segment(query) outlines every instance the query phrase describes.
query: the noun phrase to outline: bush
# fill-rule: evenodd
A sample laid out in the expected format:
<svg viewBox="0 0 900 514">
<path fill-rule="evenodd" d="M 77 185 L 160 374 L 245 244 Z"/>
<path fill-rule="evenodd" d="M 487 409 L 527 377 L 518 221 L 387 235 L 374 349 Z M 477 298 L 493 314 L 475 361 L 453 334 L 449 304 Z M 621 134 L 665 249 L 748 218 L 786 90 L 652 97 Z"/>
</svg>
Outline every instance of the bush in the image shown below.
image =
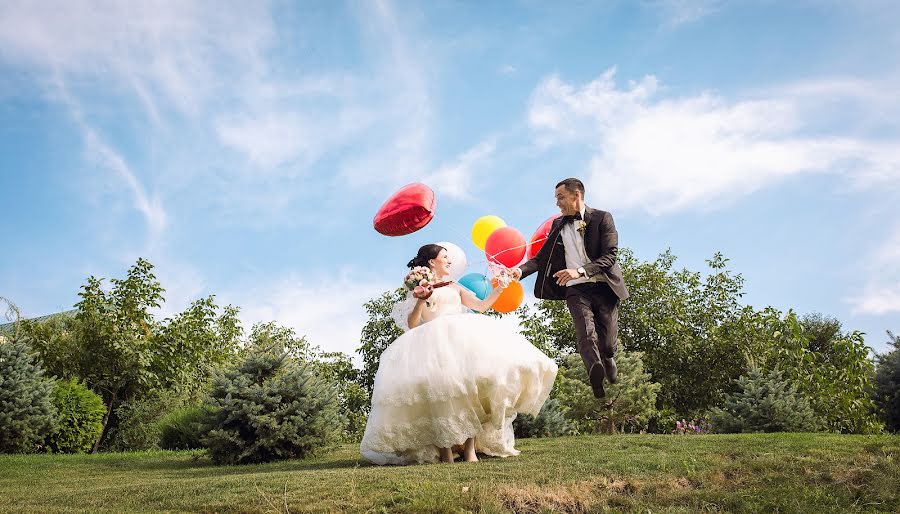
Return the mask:
<svg viewBox="0 0 900 514">
<path fill-rule="evenodd" d="M 159 421 L 166 415 L 183 406 L 185 401 L 174 391 L 162 390 L 141 398 L 136 398 L 125 403 L 115 410 L 117 421 L 115 430 L 108 439 L 110 449 L 114 451 L 137 451 L 159 449 L 159 445 L 161 434 Z"/>
<path fill-rule="evenodd" d="M 10 342 L 0 342 L 0 453 L 22 453 L 40 450 L 47 435 L 52 431 L 56 414 L 51 398 L 53 385 L 50 381 L 44 378 L 44 372 L 40 365 L 30 355 L 28 346 L 24 341 L 16 339 Z"/>
<path fill-rule="evenodd" d="M 101 435 L 103 427 L 102 419 L 106 411 L 106 407 L 101 397 L 76 380 L 72 379 L 64 381 L 60 380 L 55 381 L 52 400 L 57 412 L 55 430 L 47 437 L 46 444 L 49 450 L 59 453 L 78 453 L 90 451 L 93 445 Z"/>
<path fill-rule="evenodd" d="M 797 387 L 789 382 L 778 369 L 766 372 L 754 368 L 746 375 L 740 377 L 736 381 L 737 390 L 727 396 L 724 407 L 711 409 L 710 420 L 716 431 L 726 433 L 767 432 L 813 432 L 823 428 L 823 420 L 818 416 L 805 398 L 798 392 Z"/>
<path fill-rule="evenodd" d="M 320 378 L 310 371 L 311 365 L 301 365 L 289 358 L 287 353 L 253 349 L 238 366 L 215 377 L 209 399 L 212 410 L 209 420 L 204 428 L 207 432 L 204 442 L 213 461 L 219 464 L 240 464 L 266 462 L 291 458 L 303 458 L 339 441 L 346 422 L 339 412 L 335 385 Z"/>
<path fill-rule="evenodd" d="M 877 357 L 878 364 L 875 378 L 874 399 L 883 416 L 887 430 L 894 432 L 900 431 L 900 336 L 896 336 L 888 330 L 889 342 L 895 350 Z"/>
<path fill-rule="evenodd" d="M 825 430 L 842 433 L 869 434 L 881 432 L 884 427 L 876 413 L 877 407 L 872 398 L 875 373 L 874 364 L 870 356 L 871 349 L 865 344 L 863 332 L 855 331 L 845 334 L 836 334 L 824 344 L 809 340 L 803 326 L 794 313 L 789 311 L 782 319 L 769 319 L 769 329 L 776 329 L 771 333 L 772 343 L 758 358 L 761 367 L 767 369 L 780 369 L 784 375 L 808 401 L 817 417 L 823 421 Z M 813 332 L 814 339 L 822 337 Z"/>
<path fill-rule="evenodd" d="M 203 427 L 206 423 L 207 418 L 211 412 L 211 407 L 203 405 L 196 405 L 179 409 L 164 416 L 159 422 L 160 438 L 159 445 L 162 449 L 171 450 L 184 450 L 205 448 L 202 442 L 203 432 Z"/>
<path fill-rule="evenodd" d="M 551 398 L 546 401 L 537 416 L 533 416 L 526 414 L 519 414 L 513 422 L 513 426 L 516 438 L 549 437 L 555 437 L 565 435 L 571 433 L 571 428 L 562 411 L 557 399 Z"/>
<path fill-rule="evenodd" d="M 650 375 L 643 369 L 642 352 L 628 352 L 620 349 L 616 354 L 616 361 L 618 369 L 618 383 L 606 386 L 606 397 L 600 400 L 594 397 L 581 358 L 578 354 L 572 354 L 566 357 L 560 368 L 556 386 L 556 396 L 560 401 L 566 417 L 577 433 L 601 433 L 636 432 L 645 430 L 650 419 L 657 415 L 656 398 L 660 385 L 650 381 Z"/>
</svg>

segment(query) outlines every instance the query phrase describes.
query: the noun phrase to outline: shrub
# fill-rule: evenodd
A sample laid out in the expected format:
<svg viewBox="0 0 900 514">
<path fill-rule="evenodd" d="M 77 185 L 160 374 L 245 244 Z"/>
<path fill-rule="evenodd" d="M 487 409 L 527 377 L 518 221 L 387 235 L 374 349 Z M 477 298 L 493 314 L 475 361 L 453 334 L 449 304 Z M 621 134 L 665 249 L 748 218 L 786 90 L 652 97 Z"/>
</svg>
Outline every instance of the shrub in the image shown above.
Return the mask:
<svg viewBox="0 0 900 514">
<path fill-rule="evenodd" d="M 72 379 L 64 381 L 58 379 L 54 385 L 52 400 L 57 412 L 55 428 L 47 438 L 46 443 L 48 450 L 59 453 L 78 453 L 90 451 L 93 445 L 101 435 L 103 427 L 102 419 L 106 411 L 106 407 L 101 397 L 76 380 Z"/>
<path fill-rule="evenodd" d="M 823 420 L 818 416 L 805 398 L 798 392 L 797 387 L 788 381 L 778 369 L 766 372 L 754 368 L 746 375 L 739 377 L 736 381 L 736 390 L 727 396 L 723 407 L 711 409 L 710 420 L 716 431 L 727 433 L 762 432 L 810 432 L 820 430 L 823 426 Z"/>
<path fill-rule="evenodd" d="M 116 427 L 109 440 L 109 448 L 115 451 L 136 451 L 158 449 L 161 435 L 159 421 L 167 414 L 184 406 L 184 401 L 178 393 L 168 390 L 161 390 L 144 397 L 132 399 L 118 407 L 115 412 L 117 420 Z"/>
<path fill-rule="evenodd" d="M 606 397 L 601 400 L 594 398 L 581 358 L 578 354 L 572 354 L 566 357 L 560 369 L 556 387 L 556 396 L 560 401 L 566 417 L 578 433 L 603 433 L 634 432 L 645 430 L 650 419 L 657 415 L 656 398 L 660 385 L 651 381 L 649 373 L 644 370 L 641 352 L 628 352 L 620 349 L 615 356 L 618 369 L 618 383 L 606 386 Z"/>
<path fill-rule="evenodd" d="M 335 385 L 320 378 L 312 372 L 309 365 L 301 365 L 290 359 L 287 353 L 253 349 L 238 366 L 215 377 L 209 399 L 212 410 L 209 420 L 204 428 L 207 432 L 204 442 L 213 461 L 219 464 L 239 464 L 265 462 L 291 458 L 303 458 L 339 441 L 346 422 L 339 412 Z"/>
<path fill-rule="evenodd" d="M 513 423 L 514 432 L 517 438 L 547 437 L 555 437 L 571 433 L 571 428 L 562 411 L 557 399 L 551 398 L 546 401 L 537 416 L 533 416 L 526 414 L 519 414 L 515 419 Z"/>
<path fill-rule="evenodd" d="M 887 430 L 894 432 L 900 431 L 900 336 L 896 336 L 888 330 L 888 335 L 890 339 L 889 344 L 893 346 L 894 350 L 877 358 L 878 364 L 875 378 L 874 399 L 882 413 Z"/>
<path fill-rule="evenodd" d="M 211 412 L 211 407 L 204 405 L 196 405 L 182 408 L 165 415 L 159 422 L 160 438 L 159 445 L 162 449 L 173 450 L 184 450 L 205 448 L 202 442 L 203 430 L 207 418 Z"/>
<path fill-rule="evenodd" d="M 40 449 L 48 433 L 52 431 L 56 414 L 51 398 L 53 385 L 45 378 L 43 369 L 30 355 L 28 346 L 24 340 L 15 339 L 9 342 L 0 342 L 0 453 L 22 453 L 35 451 Z"/>
</svg>

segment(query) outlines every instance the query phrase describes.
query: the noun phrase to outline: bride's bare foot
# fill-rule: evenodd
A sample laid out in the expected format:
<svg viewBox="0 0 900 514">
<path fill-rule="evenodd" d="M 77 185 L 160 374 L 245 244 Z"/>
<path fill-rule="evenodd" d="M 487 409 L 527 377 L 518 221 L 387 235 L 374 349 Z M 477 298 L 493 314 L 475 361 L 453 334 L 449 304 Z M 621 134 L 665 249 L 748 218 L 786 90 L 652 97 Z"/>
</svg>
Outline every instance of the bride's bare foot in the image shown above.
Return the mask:
<svg viewBox="0 0 900 514">
<path fill-rule="evenodd" d="M 475 445 L 474 438 L 468 438 L 465 443 L 463 452 L 464 456 L 464 460 L 467 462 L 479 462 L 475 450 Z"/>
<path fill-rule="evenodd" d="M 449 448 L 439 448 L 439 454 L 441 463 L 451 463 L 454 461 L 453 456 L 453 451 Z"/>
</svg>

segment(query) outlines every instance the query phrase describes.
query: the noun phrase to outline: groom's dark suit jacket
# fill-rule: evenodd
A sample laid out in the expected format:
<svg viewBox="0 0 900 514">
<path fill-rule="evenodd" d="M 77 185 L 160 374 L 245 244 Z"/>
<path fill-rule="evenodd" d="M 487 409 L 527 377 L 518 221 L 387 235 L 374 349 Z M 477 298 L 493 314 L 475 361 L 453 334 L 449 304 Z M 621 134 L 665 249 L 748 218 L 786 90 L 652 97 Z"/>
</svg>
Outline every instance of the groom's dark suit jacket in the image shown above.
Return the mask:
<svg viewBox="0 0 900 514">
<path fill-rule="evenodd" d="M 618 236 L 611 213 L 586 206 L 584 217 L 586 224 L 584 236 L 585 250 L 591 262 L 584 266 L 588 278 L 602 272 L 608 284 L 621 301 L 630 296 L 623 280 L 621 267 L 616 261 L 618 246 Z M 538 298 L 552 300 L 564 300 L 567 286 L 558 286 L 553 274 L 566 268 L 564 244 L 560 234 L 565 222 L 562 216 L 553 222 L 546 241 L 536 256 L 520 266 L 523 278 L 535 272 L 539 273 L 535 283 L 534 295 Z"/>
</svg>

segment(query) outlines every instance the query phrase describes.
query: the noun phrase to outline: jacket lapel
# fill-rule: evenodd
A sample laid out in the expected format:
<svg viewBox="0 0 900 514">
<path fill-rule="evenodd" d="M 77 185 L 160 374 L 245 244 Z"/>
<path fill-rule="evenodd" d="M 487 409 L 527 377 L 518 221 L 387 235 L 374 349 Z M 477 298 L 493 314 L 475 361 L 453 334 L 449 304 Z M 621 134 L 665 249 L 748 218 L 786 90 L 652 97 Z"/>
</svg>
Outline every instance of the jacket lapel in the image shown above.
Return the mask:
<svg viewBox="0 0 900 514">
<path fill-rule="evenodd" d="M 586 206 L 585 209 L 584 220 L 587 225 L 589 225 L 595 210 L 591 208 Z"/>
</svg>

